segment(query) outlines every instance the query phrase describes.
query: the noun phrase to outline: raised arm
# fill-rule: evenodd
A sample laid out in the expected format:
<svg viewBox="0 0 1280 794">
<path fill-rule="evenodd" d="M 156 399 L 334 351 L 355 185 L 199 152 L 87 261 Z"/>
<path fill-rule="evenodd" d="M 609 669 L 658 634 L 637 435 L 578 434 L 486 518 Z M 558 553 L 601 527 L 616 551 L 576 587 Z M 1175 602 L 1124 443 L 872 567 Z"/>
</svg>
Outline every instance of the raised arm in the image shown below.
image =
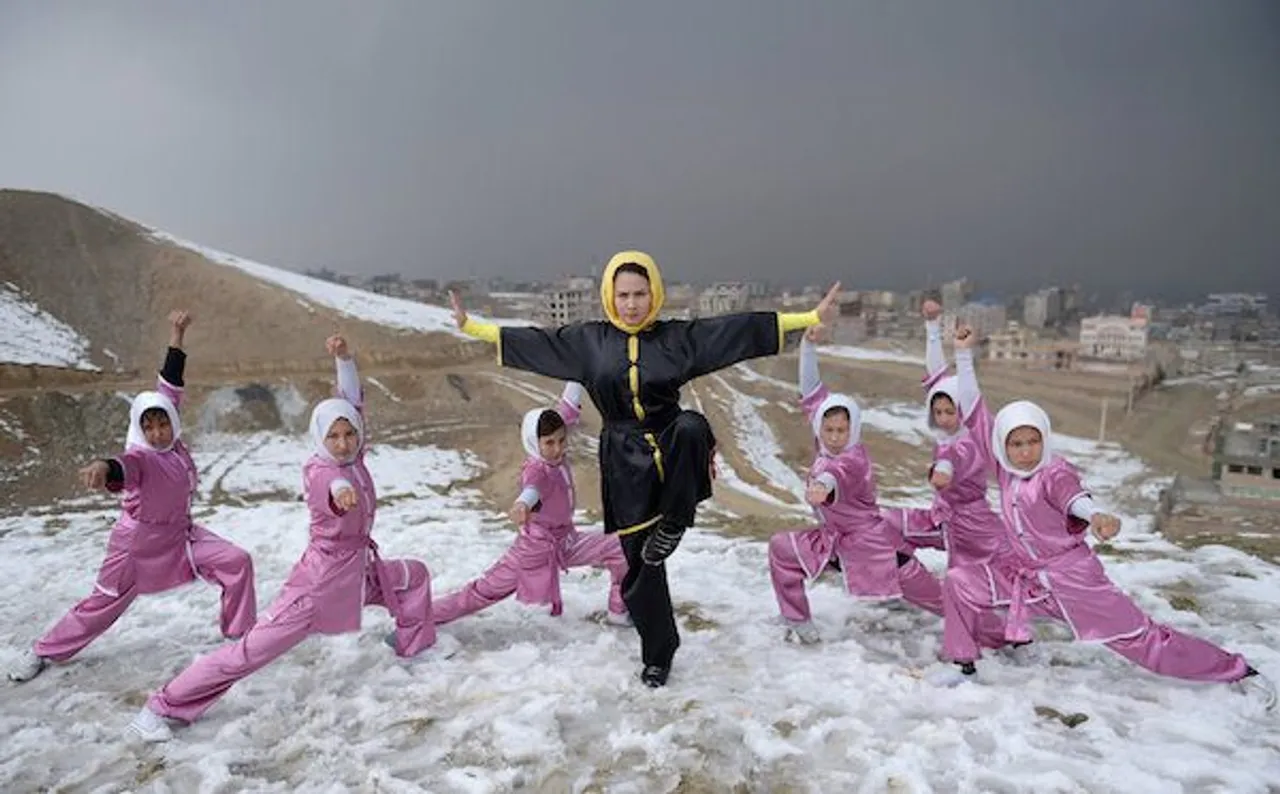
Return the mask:
<svg viewBox="0 0 1280 794">
<path fill-rule="evenodd" d="M 360 382 L 357 367 L 349 349 L 348 343 L 343 336 L 336 334 L 326 339 L 326 347 L 328 351 L 335 359 L 337 390 L 338 395 L 352 404 L 358 410 L 363 411 L 363 392 Z"/>
<path fill-rule="evenodd" d="M 571 381 L 566 383 L 559 402 L 557 409 L 568 428 L 576 426 L 580 420 L 582 400 L 584 390 L 581 384 Z"/>
<path fill-rule="evenodd" d="M 993 428 L 993 418 L 982 399 L 977 380 L 972 348 L 978 338 L 969 328 L 961 328 L 956 335 L 957 401 L 966 426 L 990 468 L 994 468 L 997 464 L 991 448 L 991 435 Z"/>
<path fill-rule="evenodd" d="M 822 386 L 819 367 L 814 330 L 817 326 L 807 330 L 802 339 L 799 350 L 798 361 L 798 385 L 802 400 L 812 394 Z"/>
<path fill-rule="evenodd" d="M 183 348 L 186 328 L 191 324 L 191 316 L 185 311 L 175 310 L 169 314 L 170 330 L 169 344 L 163 364 L 157 379 L 157 390 L 172 402 L 175 407 L 180 409 L 184 394 L 184 376 L 186 356 Z"/>
<path fill-rule="evenodd" d="M 946 369 L 946 362 L 943 349 L 941 321 L 941 306 L 936 301 L 928 300 L 923 303 L 921 310 L 926 322 L 926 352 L 925 356 L 926 378 L 930 379 L 938 373 Z"/>
</svg>

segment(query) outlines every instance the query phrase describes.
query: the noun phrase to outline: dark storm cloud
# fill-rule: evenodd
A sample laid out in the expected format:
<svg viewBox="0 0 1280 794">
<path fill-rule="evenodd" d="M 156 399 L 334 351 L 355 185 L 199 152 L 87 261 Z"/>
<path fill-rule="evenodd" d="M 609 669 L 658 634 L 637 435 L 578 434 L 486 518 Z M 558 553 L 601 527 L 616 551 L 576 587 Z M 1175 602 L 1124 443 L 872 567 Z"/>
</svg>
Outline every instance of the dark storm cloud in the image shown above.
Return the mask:
<svg viewBox="0 0 1280 794">
<path fill-rule="evenodd" d="M 1280 259 L 1280 10 L 1268 2 L 800 2 L 705 0 L 694 3 L 537 2 L 359 3 L 276 1 L 262 4 L 115 2 L 109 8 L 66 2 L 0 4 L 0 183 L 67 192 L 200 241 L 294 268 L 327 266 L 355 272 L 536 277 L 593 269 L 618 247 L 646 246 L 680 279 L 786 276 L 897 288 L 967 274 L 994 289 L 1016 289 L 1054 281 L 1163 293 L 1221 289 L 1276 289 Z"/>
</svg>

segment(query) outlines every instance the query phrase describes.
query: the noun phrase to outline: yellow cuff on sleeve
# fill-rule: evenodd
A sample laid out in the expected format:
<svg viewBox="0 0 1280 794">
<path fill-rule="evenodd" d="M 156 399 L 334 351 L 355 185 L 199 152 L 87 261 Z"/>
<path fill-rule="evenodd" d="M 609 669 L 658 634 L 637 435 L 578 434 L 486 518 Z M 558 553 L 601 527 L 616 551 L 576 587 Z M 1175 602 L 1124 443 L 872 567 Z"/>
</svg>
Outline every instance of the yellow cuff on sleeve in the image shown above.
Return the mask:
<svg viewBox="0 0 1280 794">
<path fill-rule="evenodd" d="M 808 328 L 820 324 L 820 319 L 816 309 L 801 313 L 790 313 L 778 312 L 778 318 L 779 326 L 782 333 Z"/>
<path fill-rule="evenodd" d="M 480 322 L 469 316 L 461 329 L 462 332 L 474 338 L 490 343 L 497 344 L 500 338 L 500 329 L 497 324 Z"/>
</svg>

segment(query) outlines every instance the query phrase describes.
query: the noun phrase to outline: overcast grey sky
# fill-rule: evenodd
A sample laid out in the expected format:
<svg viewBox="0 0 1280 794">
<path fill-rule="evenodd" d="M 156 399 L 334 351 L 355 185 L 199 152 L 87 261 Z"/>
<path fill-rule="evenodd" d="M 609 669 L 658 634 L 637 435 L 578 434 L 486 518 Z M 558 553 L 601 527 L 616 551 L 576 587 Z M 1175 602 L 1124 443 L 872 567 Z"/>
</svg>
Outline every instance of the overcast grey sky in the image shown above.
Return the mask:
<svg viewBox="0 0 1280 794">
<path fill-rule="evenodd" d="M 633 246 L 650 249 L 672 278 L 839 277 L 850 287 L 908 287 L 968 273 L 984 287 L 1016 289 L 1054 281 L 1156 293 L 1280 288 L 1280 4 L 1263 0 L 1069 0 L 829 0 L 461 0 L 232 2 L 0 0 L 0 185 L 65 192 L 208 244 L 295 269 L 324 266 L 359 273 L 536 277 L 593 270 L 615 250 Z"/>
</svg>

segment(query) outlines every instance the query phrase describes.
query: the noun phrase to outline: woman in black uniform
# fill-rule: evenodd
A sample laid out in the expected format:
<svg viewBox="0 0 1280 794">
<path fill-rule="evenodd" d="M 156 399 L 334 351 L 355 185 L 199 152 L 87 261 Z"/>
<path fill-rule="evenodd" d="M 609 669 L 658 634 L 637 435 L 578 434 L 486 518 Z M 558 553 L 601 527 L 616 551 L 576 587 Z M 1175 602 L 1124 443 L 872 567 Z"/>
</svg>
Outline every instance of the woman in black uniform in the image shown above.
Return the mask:
<svg viewBox="0 0 1280 794">
<path fill-rule="evenodd" d="M 711 496 L 711 461 L 716 442 L 706 418 L 699 413 L 679 408 L 680 388 L 686 382 L 748 359 L 780 353 L 785 333 L 835 320 L 838 282 L 812 311 L 803 313 L 746 312 L 689 321 L 657 320 L 664 298 L 661 275 L 652 257 L 639 251 L 625 251 L 614 256 L 605 269 L 601 283 L 602 303 L 608 321 L 579 322 L 551 329 L 532 327 L 501 327 L 468 318 L 456 294 L 450 294 L 456 322 L 467 335 L 496 344 L 499 364 L 583 385 L 603 418 L 599 449 L 605 532 L 618 532 L 630 568 L 622 584 L 624 599 L 642 641 L 643 682 L 652 688 L 665 685 L 679 641 L 664 564 L 692 522 L 697 504 Z"/>
</svg>

